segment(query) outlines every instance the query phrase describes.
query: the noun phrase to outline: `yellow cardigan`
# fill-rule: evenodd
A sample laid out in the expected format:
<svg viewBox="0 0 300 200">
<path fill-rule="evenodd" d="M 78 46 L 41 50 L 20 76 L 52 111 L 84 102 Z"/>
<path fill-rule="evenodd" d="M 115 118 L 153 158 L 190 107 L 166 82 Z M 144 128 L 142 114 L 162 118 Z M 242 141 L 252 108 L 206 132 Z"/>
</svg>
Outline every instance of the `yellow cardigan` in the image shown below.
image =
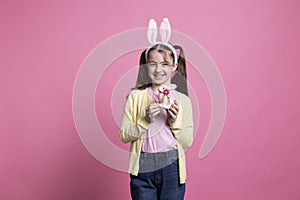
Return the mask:
<svg viewBox="0 0 300 200">
<path fill-rule="evenodd" d="M 148 95 L 147 89 L 140 90 L 136 89 L 131 91 L 127 98 L 124 109 L 120 130 L 120 138 L 123 143 L 131 142 L 130 151 L 130 161 L 129 168 L 128 172 L 133 175 L 137 176 L 139 169 L 139 161 L 142 145 L 143 135 L 148 128 L 148 123 L 145 119 L 146 114 L 145 109 L 147 106 L 153 102 L 153 98 Z M 181 184 L 185 183 L 186 175 L 186 164 L 184 150 L 191 146 L 193 141 L 193 130 L 194 132 L 193 124 L 192 105 L 189 97 L 182 93 L 178 92 L 178 104 L 179 110 L 175 122 L 170 125 L 170 128 L 174 136 L 177 143 L 178 152 L 179 156 L 179 176 Z"/>
</svg>

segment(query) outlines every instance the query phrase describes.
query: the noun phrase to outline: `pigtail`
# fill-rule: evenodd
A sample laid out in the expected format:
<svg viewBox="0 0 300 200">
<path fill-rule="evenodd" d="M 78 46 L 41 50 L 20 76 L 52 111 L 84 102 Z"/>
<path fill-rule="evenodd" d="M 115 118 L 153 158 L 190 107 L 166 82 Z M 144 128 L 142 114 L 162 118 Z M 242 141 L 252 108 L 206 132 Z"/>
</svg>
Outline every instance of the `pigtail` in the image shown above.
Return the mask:
<svg viewBox="0 0 300 200">
<path fill-rule="evenodd" d="M 148 75 L 147 67 L 145 66 L 146 64 L 146 50 L 144 50 L 141 55 L 140 58 L 139 64 L 139 68 L 138 75 L 135 87 L 131 89 L 144 89 L 150 86 L 151 86 L 151 81 Z"/>
<path fill-rule="evenodd" d="M 176 49 L 180 50 L 180 53 L 178 59 L 178 67 L 177 67 L 175 75 L 172 77 L 171 82 L 172 83 L 177 85 L 177 86 L 176 90 L 188 96 L 187 81 L 186 64 L 186 62 L 184 52 L 182 48 L 178 45 L 177 45 L 172 46 Z"/>
</svg>

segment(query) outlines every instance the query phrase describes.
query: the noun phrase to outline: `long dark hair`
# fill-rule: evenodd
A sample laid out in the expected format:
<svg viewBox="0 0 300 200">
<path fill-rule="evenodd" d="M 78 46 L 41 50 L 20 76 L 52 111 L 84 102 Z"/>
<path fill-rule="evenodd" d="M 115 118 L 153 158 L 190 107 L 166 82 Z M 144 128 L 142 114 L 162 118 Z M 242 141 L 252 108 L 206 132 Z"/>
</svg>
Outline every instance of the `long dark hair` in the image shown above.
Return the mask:
<svg viewBox="0 0 300 200">
<path fill-rule="evenodd" d="M 180 52 L 179 56 L 178 57 L 178 66 L 175 72 L 175 75 L 171 78 L 171 82 L 172 84 L 176 84 L 177 86 L 176 90 L 188 96 L 187 82 L 186 63 L 184 52 L 182 48 L 178 45 L 173 45 L 174 48 L 179 50 Z M 147 61 L 146 56 L 146 50 L 144 50 L 141 55 L 140 57 L 139 68 L 138 76 L 135 88 L 132 89 L 144 89 L 152 85 L 150 77 L 148 76 L 148 72 L 146 64 Z M 148 53 L 147 57 L 152 50 L 157 50 L 168 51 L 170 52 L 174 63 L 174 56 L 170 48 L 162 44 L 157 44 L 150 48 L 148 52 Z"/>
</svg>

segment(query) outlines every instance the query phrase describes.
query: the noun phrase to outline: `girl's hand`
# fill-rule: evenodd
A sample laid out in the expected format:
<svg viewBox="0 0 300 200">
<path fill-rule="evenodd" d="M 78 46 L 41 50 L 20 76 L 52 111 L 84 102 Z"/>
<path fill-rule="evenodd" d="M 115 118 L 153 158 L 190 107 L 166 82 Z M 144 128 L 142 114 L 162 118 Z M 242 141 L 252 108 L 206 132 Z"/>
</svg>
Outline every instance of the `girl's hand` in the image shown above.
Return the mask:
<svg viewBox="0 0 300 200">
<path fill-rule="evenodd" d="M 177 117 L 178 111 L 179 110 L 177 101 L 175 99 L 174 102 L 171 106 L 167 111 L 168 115 L 168 120 L 169 124 L 170 124 L 174 123 Z"/>
<path fill-rule="evenodd" d="M 154 117 L 160 113 L 160 108 L 158 104 L 156 103 L 152 103 L 146 107 L 146 114 L 145 119 L 148 123 L 152 123 L 154 121 Z"/>
</svg>

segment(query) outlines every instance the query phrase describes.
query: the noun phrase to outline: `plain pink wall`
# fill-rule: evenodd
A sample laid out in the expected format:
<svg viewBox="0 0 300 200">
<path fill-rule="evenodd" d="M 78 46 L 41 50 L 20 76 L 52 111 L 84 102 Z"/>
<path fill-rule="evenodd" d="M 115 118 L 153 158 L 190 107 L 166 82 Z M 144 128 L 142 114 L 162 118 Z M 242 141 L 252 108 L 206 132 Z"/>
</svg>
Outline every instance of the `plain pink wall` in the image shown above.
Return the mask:
<svg viewBox="0 0 300 200">
<path fill-rule="evenodd" d="M 299 119 L 300 109 L 299 78 L 300 26 L 299 1 L 295 0 L 267 1 L 268 0 L 192 1 L 179 2 L 173 1 L 65 1 L 17 1 L 1 0 L 0 5 L 0 57 L 1 93 L 0 106 L 1 110 L 0 141 L 0 200 L 35 200 L 130 199 L 128 174 L 111 169 L 103 165 L 90 154 L 81 143 L 74 124 L 72 113 L 72 91 L 77 72 L 84 59 L 95 46 L 109 37 L 122 31 L 146 26 L 149 18 L 153 17 L 159 21 L 164 17 L 169 17 L 173 28 L 193 38 L 205 48 L 218 66 L 224 82 L 227 98 L 227 115 L 222 135 L 212 152 L 202 160 L 198 159 L 199 150 L 209 123 L 210 111 L 210 102 L 209 95 L 201 77 L 191 74 L 191 79 L 195 80 L 199 79 L 199 92 L 204 95 L 200 101 L 201 119 L 193 146 L 187 152 L 188 174 L 186 199 L 223 200 L 283 200 L 300 200 L 300 160 Z M 128 150 L 128 146 L 119 142 L 117 128 L 113 127 L 108 137 L 118 146 Z M 138 62 L 131 57 L 128 65 L 123 68 L 130 68 Z M 101 119 L 101 105 L 96 105 L 98 118 Z M 97 89 L 96 100 L 101 95 Z"/>
</svg>

